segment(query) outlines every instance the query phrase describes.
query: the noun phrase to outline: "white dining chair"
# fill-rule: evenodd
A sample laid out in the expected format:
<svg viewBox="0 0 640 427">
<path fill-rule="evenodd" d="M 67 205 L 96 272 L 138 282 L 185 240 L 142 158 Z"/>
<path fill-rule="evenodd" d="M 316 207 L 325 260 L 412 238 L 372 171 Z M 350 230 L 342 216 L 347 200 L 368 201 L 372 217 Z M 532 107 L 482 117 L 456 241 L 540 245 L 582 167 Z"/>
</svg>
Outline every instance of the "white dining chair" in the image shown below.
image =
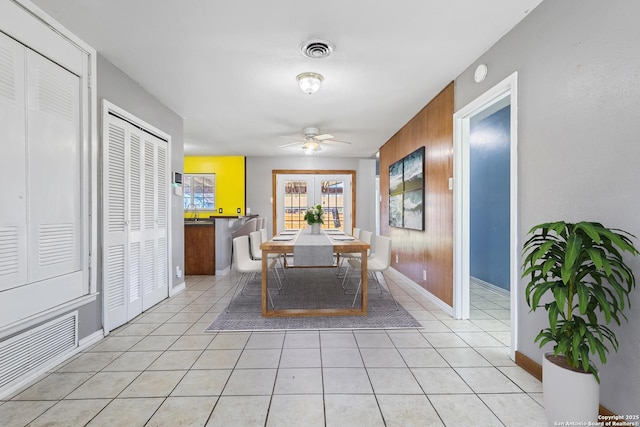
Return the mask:
<svg viewBox="0 0 640 427">
<path fill-rule="evenodd" d="M 233 239 L 234 259 L 234 268 L 239 275 L 235 285 L 236 285 L 231 302 L 241 288 L 240 294 L 245 296 L 246 287 L 250 280 L 258 274 L 262 274 L 262 261 L 251 259 L 249 240 L 249 236 L 243 235 Z M 267 269 L 267 273 L 272 270 L 276 263 L 276 259 L 268 262 Z M 272 307 L 275 308 L 275 306 L 270 292 L 267 288 L 268 297 Z M 279 277 L 275 275 L 277 281 L 279 282 Z M 279 289 L 282 285 L 278 283 Z M 229 307 L 226 312 L 230 312 Z"/>
<path fill-rule="evenodd" d="M 377 273 L 383 273 L 390 267 L 391 257 L 392 240 L 390 238 L 383 236 L 376 236 L 375 241 L 375 252 L 372 257 L 367 259 L 367 274 L 374 279 L 381 292 L 382 292 L 382 286 L 376 274 Z M 352 258 L 347 261 L 353 270 L 361 271 L 362 265 L 360 259 Z M 362 284 L 362 279 L 360 278 L 355 294 L 352 306 L 355 306 L 358 294 L 360 293 Z M 397 311 L 398 305 L 396 300 L 388 286 L 386 287 L 394 301 Z"/>
<path fill-rule="evenodd" d="M 369 244 L 371 247 L 373 233 L 365 230 L 359 231 L 359 235 L 358 239 L 365 243 Z M 353 259 L 357 260 L 361 259 L 361 252 L 355 252 L 353 253 L 346 253 L 340 254 L 341 261 L 340 264 L 342 265 L 345 260 L 348 261 Z M 344 272 L 342 284 L 343 289 L 345 289 L 345 281 L 349 273 L 350 264 L 348 262 Z M 370 257 L 371 253 L 371 249 L 367 249 L 367 256 Z M 337 269 L 340 270 L 340 265 Z M 338 273 L 339 276 L 339 270 Z"/>
<path fill-rule="evenodd" d="M 262 242 L 267 241 L 262 237 L 267 232 L 263 233 L 261 229 L 253 232 L 252 231 L 249 235 L 251 258 L 254 260 L 262 260 L 262 251 L 260 247 Z M 280 265 L 280 254 L 274 254 L 268 254 L 269 260 L 275 260 L 277 264 L 273 269 L 274 273 L 278 276 L 278 289 L 281 290 L 282 288 L 281 284 L 282 282 L 277 269 L 278 265 Z"/>
</svg>

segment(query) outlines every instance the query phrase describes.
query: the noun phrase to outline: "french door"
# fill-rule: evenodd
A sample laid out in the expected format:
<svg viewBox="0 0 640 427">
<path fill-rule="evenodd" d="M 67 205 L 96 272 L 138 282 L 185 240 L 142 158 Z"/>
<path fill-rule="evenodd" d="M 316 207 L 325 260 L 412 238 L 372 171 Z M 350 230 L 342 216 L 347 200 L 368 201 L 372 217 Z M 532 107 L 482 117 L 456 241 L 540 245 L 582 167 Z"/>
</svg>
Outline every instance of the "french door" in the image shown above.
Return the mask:
<svg viewBox="0 0 640 427">
<path fill-rule="evenodd" d="M 338 229 L 350 233 L 352 229 L 352 176 L 348 174 L 277 174 L 276 179 L 276 221 L 277 231 L 292 229 L 302 229 L 307 227 L 304 215 L 308 207 L 320 204 L 324 211 L 324 223 L 321 228 L 328 229 Z"/>
</svg>

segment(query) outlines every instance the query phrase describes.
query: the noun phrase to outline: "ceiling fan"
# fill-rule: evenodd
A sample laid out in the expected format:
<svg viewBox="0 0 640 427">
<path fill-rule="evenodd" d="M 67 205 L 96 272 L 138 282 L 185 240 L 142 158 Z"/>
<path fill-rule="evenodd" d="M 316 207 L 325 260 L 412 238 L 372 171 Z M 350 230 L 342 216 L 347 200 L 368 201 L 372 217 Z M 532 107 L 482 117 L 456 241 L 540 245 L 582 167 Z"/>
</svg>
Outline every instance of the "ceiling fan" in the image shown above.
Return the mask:
<svg viewBox="0 0 640 427">
<path fill-rule="evenodd" d="M 305 151 L 305 154 L 312 154 L 321 150 L 321 144 L 328 144 L 332 145 L 345 144 L 352 144 L 349 142 L 335 140 L 333 135 L 327 134 L 319 134 L 319 129 L 314 127 L 308 127 L 303 129 L 304 141 L 299 141 L 278 146 L 278 148 L 282 148 L 298 144 L 302 144 L 301 148 Z"/>
</svg>

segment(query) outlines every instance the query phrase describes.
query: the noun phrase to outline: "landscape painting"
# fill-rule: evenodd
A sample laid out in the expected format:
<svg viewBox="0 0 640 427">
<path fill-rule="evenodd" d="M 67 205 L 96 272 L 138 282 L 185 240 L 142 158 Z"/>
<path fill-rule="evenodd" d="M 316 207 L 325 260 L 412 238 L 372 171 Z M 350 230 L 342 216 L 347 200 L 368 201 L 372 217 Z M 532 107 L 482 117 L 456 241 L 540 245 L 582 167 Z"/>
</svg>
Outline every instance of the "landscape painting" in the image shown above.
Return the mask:
<svg viewBox="0 0 640 427">
<path fill-rule="evenodd" d="M 424 189 L 425 185 L 424 181 L 425 175 L 424 165 L 425 157 L 425 147 L 420 148 L 389 166 L 389 226 L 417 230 L 424 230 L 425 226 L 424 221 Z"/>
<path fill-rule="evenodd" d="M 405 228 L 417 230 L 424 230 L 423 211 L 424 213 L 423 194 L 423 189 L 417 189 L 419 190 L 408 191 L 403 193 L 404 196 L 403 201 L 403 227 Z"/>
<path fill-rule="evenodd" d="M 403 177 L 404 191 L 411 191 L 419 188 L 423 188 L 424 182 L 423 176 L 424 156 L 424 146 L 415 151 L 403 159 Z"/>
<path fill-rule="evenodd" d="M 389 196 L 389 225 L 393 227 L 403 227 L 403 194 L 402 193 L 398 194 Z"/>
<path fill-rule="evenodd" d="M 404 190 L 403 185 L 403 161 L 399 161 L 389 166 L 389 194 L 396 194 L 400 193 Z"/>
</svg>

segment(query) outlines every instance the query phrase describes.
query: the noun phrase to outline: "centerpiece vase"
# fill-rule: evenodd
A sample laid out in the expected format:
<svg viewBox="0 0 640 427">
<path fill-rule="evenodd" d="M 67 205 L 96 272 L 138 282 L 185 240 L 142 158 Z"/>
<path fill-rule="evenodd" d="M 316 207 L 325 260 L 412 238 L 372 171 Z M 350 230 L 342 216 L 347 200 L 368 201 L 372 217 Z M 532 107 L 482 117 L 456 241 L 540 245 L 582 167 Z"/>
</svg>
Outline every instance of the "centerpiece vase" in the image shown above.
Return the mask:
<svg viewBox="0 0 640 427">
<path fill-rule="evenodd" d="M 314 223 L 312 224 L 311 225 L 311 234 L 320 234 L 320 223 Z"/>
</svg>

